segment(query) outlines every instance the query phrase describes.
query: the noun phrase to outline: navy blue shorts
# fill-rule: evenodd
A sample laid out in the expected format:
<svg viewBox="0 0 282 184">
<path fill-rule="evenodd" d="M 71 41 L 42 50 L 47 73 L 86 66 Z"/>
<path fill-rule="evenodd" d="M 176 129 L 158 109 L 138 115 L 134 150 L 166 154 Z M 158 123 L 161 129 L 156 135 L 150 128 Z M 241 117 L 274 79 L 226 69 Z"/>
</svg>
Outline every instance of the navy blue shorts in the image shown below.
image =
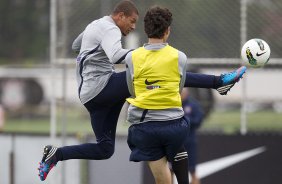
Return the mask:
<svg viewBox="0 0 282 184">
<path fill-rule="evenodd" d="M 131 150 L 130 161 L 136 161 L 134 162 L 145 161 L 155 161 L 160 159 L 165 156 L 166 156 L 169 161 L 171 161 L 179 150 L 183 148 L 184 142 L 189 132 L 190 127 L 188 122 L 183 118 L 174 120 L 161 122 L 160 121 L 154 122 L 147 122 L 139 124 L 133 125 L 129 128 L 128 133 L 128 138 L 127 142 Z"/>
</svg>

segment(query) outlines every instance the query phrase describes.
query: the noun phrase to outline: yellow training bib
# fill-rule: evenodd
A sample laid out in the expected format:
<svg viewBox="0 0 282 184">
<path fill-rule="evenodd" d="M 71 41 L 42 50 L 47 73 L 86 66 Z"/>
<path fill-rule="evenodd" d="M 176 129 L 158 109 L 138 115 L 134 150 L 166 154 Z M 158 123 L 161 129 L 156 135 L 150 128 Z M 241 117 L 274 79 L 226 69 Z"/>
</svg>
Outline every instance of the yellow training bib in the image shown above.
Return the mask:
<svg viewBox="0 0 282 184">
<path fill-rule="evenodd" d="M 147 50 L 143 47 L 138 48 L 132 52 L 132 58 L 134 74 L 133 79 L 135 98 L 128 98 L 127 101 L 131 104 L 138 107 L 145 109 L 163 109 L 181 107 L 181 98 L 179 92 L 179 88 L 181 76 L 180 75 L 178 63 L 178 50 L 168 45 L 163 48 L 159 50 Z"/>
</svg>

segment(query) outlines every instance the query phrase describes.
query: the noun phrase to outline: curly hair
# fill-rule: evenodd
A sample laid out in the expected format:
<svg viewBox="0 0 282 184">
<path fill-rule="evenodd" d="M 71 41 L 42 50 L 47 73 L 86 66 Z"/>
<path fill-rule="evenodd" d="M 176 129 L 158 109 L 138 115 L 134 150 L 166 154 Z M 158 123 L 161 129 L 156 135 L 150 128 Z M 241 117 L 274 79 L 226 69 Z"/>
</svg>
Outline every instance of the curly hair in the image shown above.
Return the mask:
<svg viewBox="0 0 282 184">
<path fill-rule="evenodd" d="M 144 18 L 144 28 L 148 38 L 161 38 L 163 37 L 165 32 L 170 25 L 171 25 L 172 19 L 172 14 L 167 8 L 163 8 L 158 6 L 153 6 L 155 7 L 151 7 L 147 12 Z"/>
</svg>

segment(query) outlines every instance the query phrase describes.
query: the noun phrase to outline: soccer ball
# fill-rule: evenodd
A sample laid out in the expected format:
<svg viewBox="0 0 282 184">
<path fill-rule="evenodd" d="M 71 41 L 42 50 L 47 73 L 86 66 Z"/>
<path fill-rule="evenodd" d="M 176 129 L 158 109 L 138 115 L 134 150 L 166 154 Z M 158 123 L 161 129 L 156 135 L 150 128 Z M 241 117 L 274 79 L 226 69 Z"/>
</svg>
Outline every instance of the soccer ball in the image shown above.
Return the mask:
<svg viewBox="0 0 282 184">
<path fill-rule="evenodd" d="M 255 38 L 248 41 L 243 45 L 241 52 L 241 56 L 243 61 L 244 61 L 244 65 L 256 68 L 263 67 L 269 61 L 270 57 L 270 48 L 269 46 L 264 40 Z"/>
</svg>

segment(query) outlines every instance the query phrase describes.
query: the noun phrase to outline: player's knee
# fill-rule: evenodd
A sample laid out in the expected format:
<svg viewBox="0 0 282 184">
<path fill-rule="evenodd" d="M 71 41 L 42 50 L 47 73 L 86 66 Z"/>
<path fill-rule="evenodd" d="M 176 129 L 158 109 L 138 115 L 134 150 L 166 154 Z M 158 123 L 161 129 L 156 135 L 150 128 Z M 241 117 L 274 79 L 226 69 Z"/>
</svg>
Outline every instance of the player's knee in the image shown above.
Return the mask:
<svg viewBox="0 0 282 184">
<path fill-rule="evenodd" d="M 109 159 L 114 153 L 114 146 L 111 142 L 107 141 L 99 144 L 101 145 L 101 146 L 103 150 L 103 155 L 104 159 Z"/>
</svg>

